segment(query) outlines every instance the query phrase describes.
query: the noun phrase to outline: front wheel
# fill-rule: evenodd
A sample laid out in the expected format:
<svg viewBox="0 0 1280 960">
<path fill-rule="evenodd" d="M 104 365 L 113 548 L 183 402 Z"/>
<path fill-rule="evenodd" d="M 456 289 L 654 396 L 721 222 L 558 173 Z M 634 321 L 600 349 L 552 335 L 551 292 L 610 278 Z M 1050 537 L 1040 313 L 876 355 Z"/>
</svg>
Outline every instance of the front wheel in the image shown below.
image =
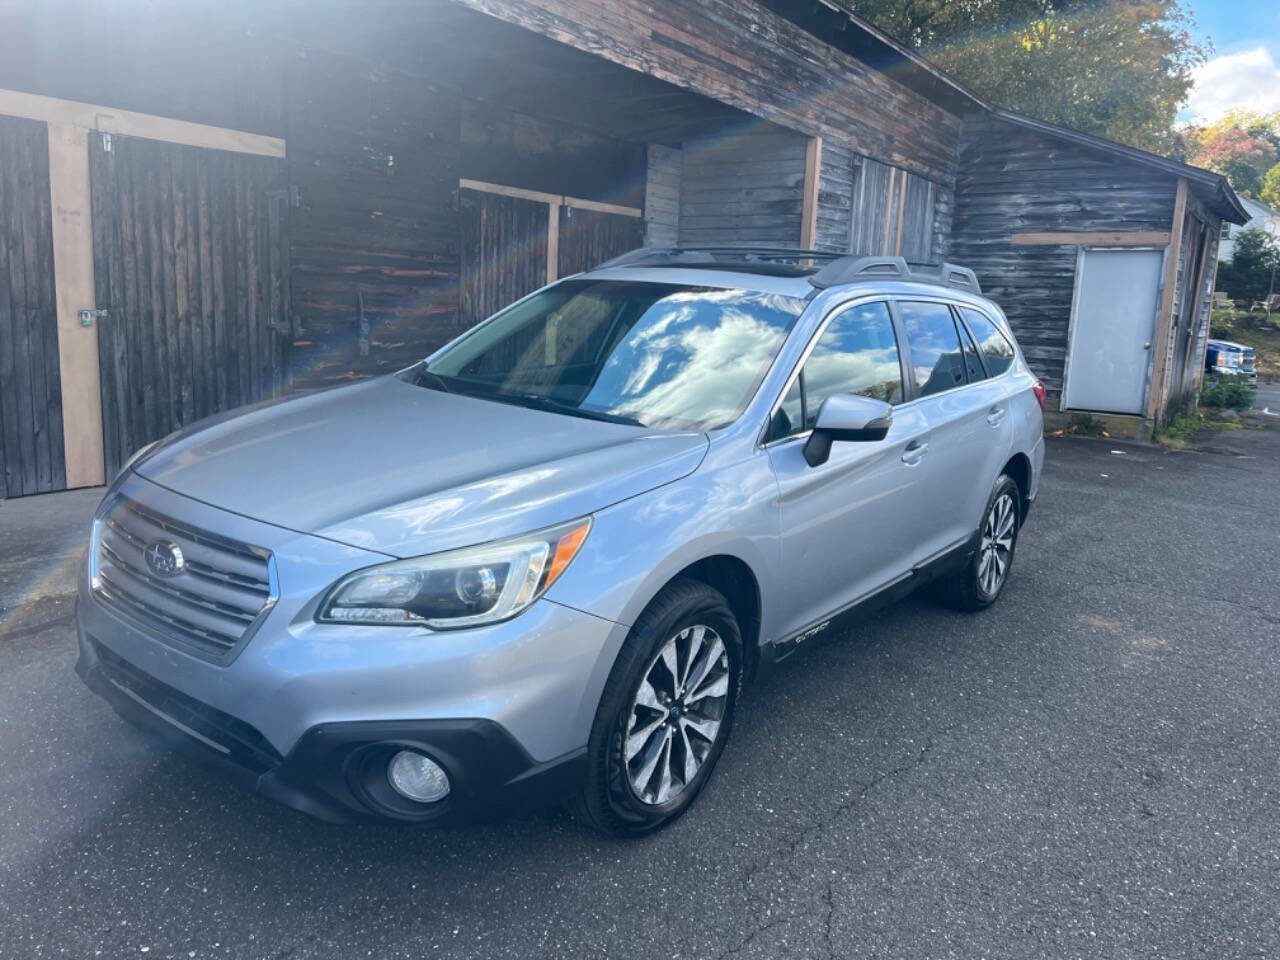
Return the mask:
<svg viewBox="0 0 1280 960">
<path fill-rule="evenodd" d="M 603 832 L 625 836 L 641 835 L 661 827 L 686 811 L 709 779 L 729 734 L 742 677 L 739 627 L 723 595 L 703 583 L 682 578 L 665 587 L 636 621 L 612 670 L 598 708 L 589 743 L 587 783 L 574 808 L 580 819 Z"/>
<path fill-rule="evenodd" d="M 960 610 L 969 611 L 981 610 L 995 602 L 1007 581 L 1014 557 L 1020 522 L 1019 500 L 1020 494 L 1016 481 L 1003 473 L 998 479 L 990 496 L 978 535 L 978 547 L 962 569 L 939 582 L 938 597 L 946 604 Z"/>
</svg>

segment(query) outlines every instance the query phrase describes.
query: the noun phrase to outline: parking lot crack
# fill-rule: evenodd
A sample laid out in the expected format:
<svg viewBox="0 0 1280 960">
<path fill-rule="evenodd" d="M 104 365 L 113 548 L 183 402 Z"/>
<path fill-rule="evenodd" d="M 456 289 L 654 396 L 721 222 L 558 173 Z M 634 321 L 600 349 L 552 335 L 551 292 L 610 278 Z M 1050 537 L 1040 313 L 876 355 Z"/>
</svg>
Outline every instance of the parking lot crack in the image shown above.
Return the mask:
<svg viewBox="0 0 1280 960">
<path fill-rule="evenodd" d="M 781 841 L 761 860 L 751 863 L 740 881 L 747 905 L 754 905 L 760 908 L 748 911 L 751 916 L 768 917 L 761 896 L 751 892 L 753 882 L 771 868 L 791 858 L 801 849 L 863 803 L 871 793 L 883 784 L 911 772 L 921 766 L 934 751 L 937 739 L 959 726 L 958 722 L 938 729 L 929 735 L 918 749 L 901 762 L 869 779 L 852 791 L 825 816 L 798 829 L 788 838 Z M 824 909 L 822 920 L 826 957 L 834 956 L 832 934 L 835 909 L 833 881 L 827 880 L 821 899 Z M 717 960 L 740 954 L 762 933 L 788 921 L 784 919 L 773 919 L 750 928 L 739 942 L 718 955 Z"/>
</svg>

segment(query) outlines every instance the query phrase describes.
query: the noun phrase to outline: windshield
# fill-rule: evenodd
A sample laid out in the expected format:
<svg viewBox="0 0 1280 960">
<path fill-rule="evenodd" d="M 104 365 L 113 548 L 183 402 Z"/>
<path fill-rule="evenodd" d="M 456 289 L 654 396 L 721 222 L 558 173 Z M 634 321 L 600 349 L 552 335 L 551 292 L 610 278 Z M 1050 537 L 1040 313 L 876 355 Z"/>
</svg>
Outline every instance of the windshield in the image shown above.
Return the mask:
<svg viewBox="0 0 1280 960">
<path fill-rule="evenodd" d="M 745 407 L 805 304 L 804 299 L 763 292 L 654 283 L 582 279 L 562 282 L 506 309 L 417 370 L 416 381 L 420 386 L 583 416 L 664 428 L 704 430 L 733 421 Z"/>
</svg>

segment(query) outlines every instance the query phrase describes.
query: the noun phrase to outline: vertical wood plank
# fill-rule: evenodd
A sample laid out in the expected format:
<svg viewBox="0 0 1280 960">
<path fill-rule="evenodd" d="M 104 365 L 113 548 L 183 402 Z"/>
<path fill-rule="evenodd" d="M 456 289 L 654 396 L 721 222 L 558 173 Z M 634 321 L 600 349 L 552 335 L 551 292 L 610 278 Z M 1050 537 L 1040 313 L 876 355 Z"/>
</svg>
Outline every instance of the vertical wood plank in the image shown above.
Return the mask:
<svg viewBox="0 0 1280 960">
<path fill-rule="evenodd" d="M 806 145 L 802 202 L 800 245 L 803 249 L 814 249 L 816 244 L 819 186 L 823 142 L 821 137 L 810 137 Z"/>
<path fill-rule="evenodd" d="M 561 215 L 561 203 L 548 204 L 547 225 L 546 256 L 546 283 L 552 283 L 559 275 L 559 238 Z"/>
<path fill-rule="evenodd" d="M 1173 322 L 1175 296 L 1182 239 L 1186 214 L 1188 183 L 1185 178 L 1180 177 L 1177 182 L 1171 226 L 1171 241 L 1167 251 L 1160 301 L 1160 311 L 1154 345 L 1153 373 L 1147 401 L 1147 418 L 1156 418 L 1162 407 L 1168 376 L 1170 338 Z"/>
<path fill-rule="evenodd" d="M 21 492 L 18 463 L 19 453 L 16 386 L 15 377 L 17 363 L 14 314 L 8 267 L 13 258 L 11 236 L 7 227 L 0 223 L 0 497 L 16 496 Z M 6 163 L 0 163 L 0 210 L 10 210 L 17 201 L 13 194 Z M 8 159 L 12 151 L 12 128 L 0 118 L 0 158 Z"/>
<path fill-rule="evenodd" d="M 31 226 L 30 218 L 22 215 L 27 204 L 19 201 L 15 206 L 15 215 L 6 218 L 10 236 L 9 277 L 15 327 L 13 334 L 16 362 L 14 374 L 18 428 L 16 452 L 20 494 L 37 492 L 35 459 L 34 410 L 30 365 L 31 329 L 34 319 L 29 304 L 25 266 L 28 241 L 27 233 Z M 29 197 L 33 188 L 30 152 L 24 140 L 18 140 L 6 166 L 10 196 L 16 198 Z"/>
</svg>

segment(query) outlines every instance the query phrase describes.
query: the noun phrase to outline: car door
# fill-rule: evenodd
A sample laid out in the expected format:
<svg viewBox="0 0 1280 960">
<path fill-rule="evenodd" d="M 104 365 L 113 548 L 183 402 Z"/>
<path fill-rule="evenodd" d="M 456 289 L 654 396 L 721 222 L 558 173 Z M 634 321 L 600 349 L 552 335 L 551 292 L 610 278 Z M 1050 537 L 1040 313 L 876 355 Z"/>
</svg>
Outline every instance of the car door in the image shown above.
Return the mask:
<svg viewBox="0 0 1280 960">
<path fill-rule="evenodd" d="M 921 474 L 926 484 L 919 506 L 927 528 L 920 541 L 915 563 L 924 564 L 968 540 L 978 528 L 981 513 L 1009 444 L 1008 404 L 999 383 L 987 377 L 975 343 L 948 303 L 938 300 L 896 300 L 893 305 L 910 358 L 909 376 L 918 398 L 913 402 L 928 426 L 927 458 L 932 469 Z"/>
<path fill-rule="evenodd" d="M 816 336 L 809 353 L 780 400 L 772 418 L 766 446 L 779 488 L 781 570 L 785 572 L 776 600 L 781 637 L 786 638 L 910 573 L 921 528 L 918 517 L 922 464 L 916 452 L 928 430 L 923 412 L 904 403 L 901 357 L 888 303 L 877 300 L 836 307 Z M 841 391 L 855 393 L 897 404 L 888 436 L 879 441 L 834 443 L 826 463 L 811 468 L 801 453 L 824 399 Z"/>
</svg>

